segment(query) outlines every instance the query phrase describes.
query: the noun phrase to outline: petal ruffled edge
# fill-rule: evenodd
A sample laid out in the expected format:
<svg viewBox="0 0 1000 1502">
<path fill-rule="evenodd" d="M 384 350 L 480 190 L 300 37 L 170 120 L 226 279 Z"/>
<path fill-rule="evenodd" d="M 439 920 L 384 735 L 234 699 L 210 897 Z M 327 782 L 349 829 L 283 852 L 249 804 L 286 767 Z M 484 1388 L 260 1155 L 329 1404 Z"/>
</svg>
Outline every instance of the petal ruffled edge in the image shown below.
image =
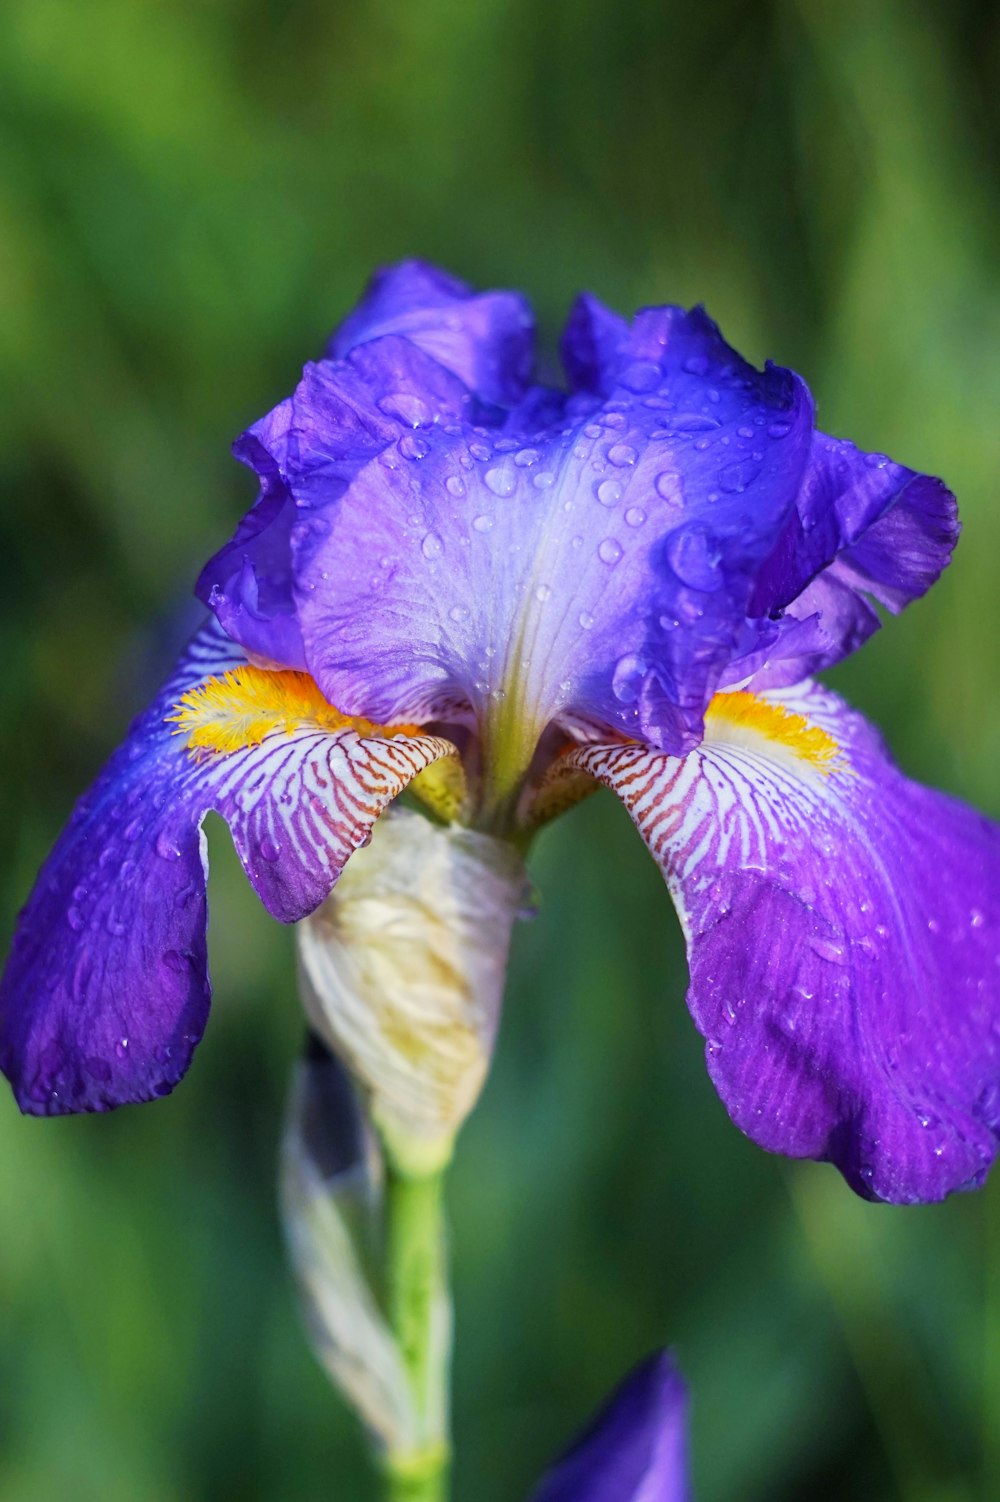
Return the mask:
<svg viewBox="0 0 1000 1502">
<path fill-rule="evenodd" d="M 837 697 L 815 684 L 782 694 L 720 696 L 710 711 L 705 744 L 685 759 L 667 757 L 635 743 L 581 747 L 564 757 L 565 771 L 585 770 L 619 794 L 666 878 L 685 930 L 690 968 L 689 1009 L 707 1044 L 707 1066 L 731 1117 L 748 1136 L 769 1151 L 832 1161 L 864 1197 L 895 1202 L 933 1201 L 982 1182 L 996 1153 L 1000 1131 L 1000 827 L 955 800 L 909 781 L 893 765 L 875 731 Z"/>
</svg>

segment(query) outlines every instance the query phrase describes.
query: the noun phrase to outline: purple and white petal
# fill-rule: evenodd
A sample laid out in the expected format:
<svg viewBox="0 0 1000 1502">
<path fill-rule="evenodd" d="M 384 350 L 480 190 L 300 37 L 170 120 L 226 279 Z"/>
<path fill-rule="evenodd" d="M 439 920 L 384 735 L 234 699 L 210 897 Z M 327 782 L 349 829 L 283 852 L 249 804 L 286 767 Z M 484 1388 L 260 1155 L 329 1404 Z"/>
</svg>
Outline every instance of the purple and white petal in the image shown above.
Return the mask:
<svg viewBox="0 0 1000 1502">
<path fill-rule="evenodd" d="M 447 741 L 423 735 L 386 739 L 301 726 L 231 753 L 192 753 L 167 717 L 184 693 L 247 662 L 213 623 L 193 640 L 155 704 L 141 717 L 78 807 L 45 866 L 22 913 L 0 989 L 0 1063 L 23 1110 L 40 1115 L 102 1109 L 167 1094 L 183 1075 L 206 1022 L 210 995 L 206 950 L 206 841 L 200 825 L 209 809 L 225 817 L 246 872 L 269 913 L 287 923 L 299 919 L 324 900 L 351 852 L 365 842 L 376 816 L 418 771 L 454 750 Z"/>
<path fill-rule="evenodd" d="M 688 1398 L 685 1386 L 668 1352 L 648 1358 L 628 1376 L 574 1447 L 548 1471 L 529 1502 L 690 1502 L 686 1431 Z"/>
<path fill-rule="evenodd" d="M 384 451 L 341 488 L 300 454 L 290 488 L 313 518 L 295 545 L 298 611 L 309 667 L 328 696 L 352 713 L 385 718 L 423 714 L 440 699 L 463 701 L 483 725 L 502 700 L 537 734 L 551 719 L 590 720 L 680 751 L 698 742 L 704 708 L 731 658 L 761 637 L 745 618 L 757 571 L 788 527 L 811 439 L 813 411 L 806 387 L 788 371 L 756 372 L 730 350 L 706 316 L 669 309 L 639 315 L 632 332 L 633 352 L 608 398 L 582 393 L 568 399 L 556 421 L 534 393 L 498 429 L 470 423 L 427 403 L 437 417 Z"/>
<path fill-rule="evenodd" d="M 690 970 L 689 1009 L 706 1041 L 708 1070 L 736 1124 L 766 1150 L 833 1161 L 865 1197 L 896 1202 L 932 1201 L 982 1182 L 997 1150 L 1000 1127 L 1000 827 L 957 801 L 907 780 L 892 763 L 874 729 L 819 685 L 778 694 L 720 696 L 709 711 L 706 742 L 687 759 L 670 758 L 634 744 L 581 747 L 564 758 L 568 768 L 581 767 L 619 793 L 665 876 L 685 929 Z"/>
<path fill-rule="evenodd" d="M 519 402 L 531 383 L 534 360 L 534 322 L 530 307 L 520 294 L 502 290 L 477 293 L 461 280 L 428 263 L 412 259 L 384 268 L 373 276 L 359 305 L 338 328 L 328 344 L 327 355 L 340 360 L 355 346 L 385 335 L 403 335 L 452 373 L 485 402 L 505 406 Z"/>
</svg>

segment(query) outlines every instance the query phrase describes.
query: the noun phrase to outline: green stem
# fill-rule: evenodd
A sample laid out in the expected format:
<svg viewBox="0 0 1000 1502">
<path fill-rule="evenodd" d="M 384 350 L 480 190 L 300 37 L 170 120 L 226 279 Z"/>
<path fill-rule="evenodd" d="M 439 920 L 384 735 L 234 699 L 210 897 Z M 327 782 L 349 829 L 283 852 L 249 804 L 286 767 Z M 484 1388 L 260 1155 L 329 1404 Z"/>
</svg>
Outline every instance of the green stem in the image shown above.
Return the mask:
<svg viewBox="0 0 1000 1502">
<path fill-rule="evenodd" d="M 385 1502 L 447 1502 L 449 1459 L 448 1396 L 451 1312 L 448 1283 L 442 1170 L 420 1177 L 403 1175 L 389 1161 L 386 1182 L 387 1245 L 386 1250 L 387 1310 L 409 1380 L 417 1419 L 417 1443 L 411 1452 L 386 1459 Z"/>
</svg>

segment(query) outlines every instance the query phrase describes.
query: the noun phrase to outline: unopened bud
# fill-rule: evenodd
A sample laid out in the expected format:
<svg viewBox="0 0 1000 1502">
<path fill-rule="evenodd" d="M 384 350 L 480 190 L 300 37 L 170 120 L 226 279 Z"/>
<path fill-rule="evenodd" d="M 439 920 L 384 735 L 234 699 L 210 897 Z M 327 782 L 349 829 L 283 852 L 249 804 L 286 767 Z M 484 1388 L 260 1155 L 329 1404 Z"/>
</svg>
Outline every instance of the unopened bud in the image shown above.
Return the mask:
<svg viewBox="0 0 1000 1502">
<path fill-rule="evenodd" d="M 410 810 L 395 807 L 379 819 L 369 846 L 353 855 L 330 898 L 298 927 L 303 1000 L 312 1027 L 343 1060 L 368 1099 L 369 1112 L 399 1170 L 417 1175 L 431 1172 L 447 1161 L 458 1128 L 476 1102 L 487 1073 L 500 1015 L 511 931 L 523 903 L 527 879 L 519 855 L 509 844 L 465 828 L 437 826 Z"/>
<path fill-rule="evenodd" d="M 321 1364 L 365 1423 L 379 1450 L 389 1455 L 410 1453 L 419 1443 L 420 1423 L 398 1346 L 382 1312 L 370 1275 L 383 1234 L 380 1157 L 365 1125 L 344 1069 L 322 1045 L 314 1045 L 296 1068 L 282 1149 L 280 1185 L 282 1220 L 311 1344 Z M 436 1316 L 446 1342 L 451 1317 L 445 1304 Z"/>
</svg>

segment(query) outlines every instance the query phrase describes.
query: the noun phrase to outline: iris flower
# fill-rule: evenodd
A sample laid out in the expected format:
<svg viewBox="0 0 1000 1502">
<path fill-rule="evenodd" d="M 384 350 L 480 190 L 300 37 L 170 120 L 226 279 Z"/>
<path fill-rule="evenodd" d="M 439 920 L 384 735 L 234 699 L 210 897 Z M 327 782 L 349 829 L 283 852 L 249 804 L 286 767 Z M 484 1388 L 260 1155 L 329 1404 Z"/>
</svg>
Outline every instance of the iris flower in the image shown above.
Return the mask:
<svg viewBox="0 0 1000 1502">
<path fill-rule="evenodd" d="M 817 431 L 810 391 L 793 371 L 744 362 L 703 311 L 654 306 L 627 322 L 587 295 L 575 302 L 561 343 L 567 390 L 537 381 L 530 310 L 513 292 L 480 293 L 422 263 L 383 271 L 290 397 L 238 439 L 234 452 L 260 479 L 260 498 L 200 577 L 197 593 L 214 614 L 73 815 L 23 909 L 0 994 L 0 1062 L 26 1112 L 100 1110 L 167 1094 L 184 1074 L 208 1014 L 204 814 L 222 814 L 254 890 L 273 917 L 296 922 L 320 904 L 381 811 L 408 786 L 438 814 L 524 846 L 534 829 L 599 782 L 619 794 L 668 883 L 685 933 L 690 971 L 688 1007 L 705 1041 L 708 1071 L 734 1122 L 765 1150 L 833 1161 L 861 1195 L 891 1201 L 932 1200 L 981 1183 L 996 1152 L 1000 1119 L 1000 831 L 970 808 L 904 778 L 873 728 L 812 676 L 853 650 L 939 576 L 958 537 L 954 498 L 942 482 Z"/>
<path fill-rule="evenodd" d="M 626 1377 L 585 1433 L 544 1478 L 529 1502 L 690 1502 L 686 1423 L 688 1393 L 669 1353 L 662 1352 L 648 1358 Z"/>
</svg>

